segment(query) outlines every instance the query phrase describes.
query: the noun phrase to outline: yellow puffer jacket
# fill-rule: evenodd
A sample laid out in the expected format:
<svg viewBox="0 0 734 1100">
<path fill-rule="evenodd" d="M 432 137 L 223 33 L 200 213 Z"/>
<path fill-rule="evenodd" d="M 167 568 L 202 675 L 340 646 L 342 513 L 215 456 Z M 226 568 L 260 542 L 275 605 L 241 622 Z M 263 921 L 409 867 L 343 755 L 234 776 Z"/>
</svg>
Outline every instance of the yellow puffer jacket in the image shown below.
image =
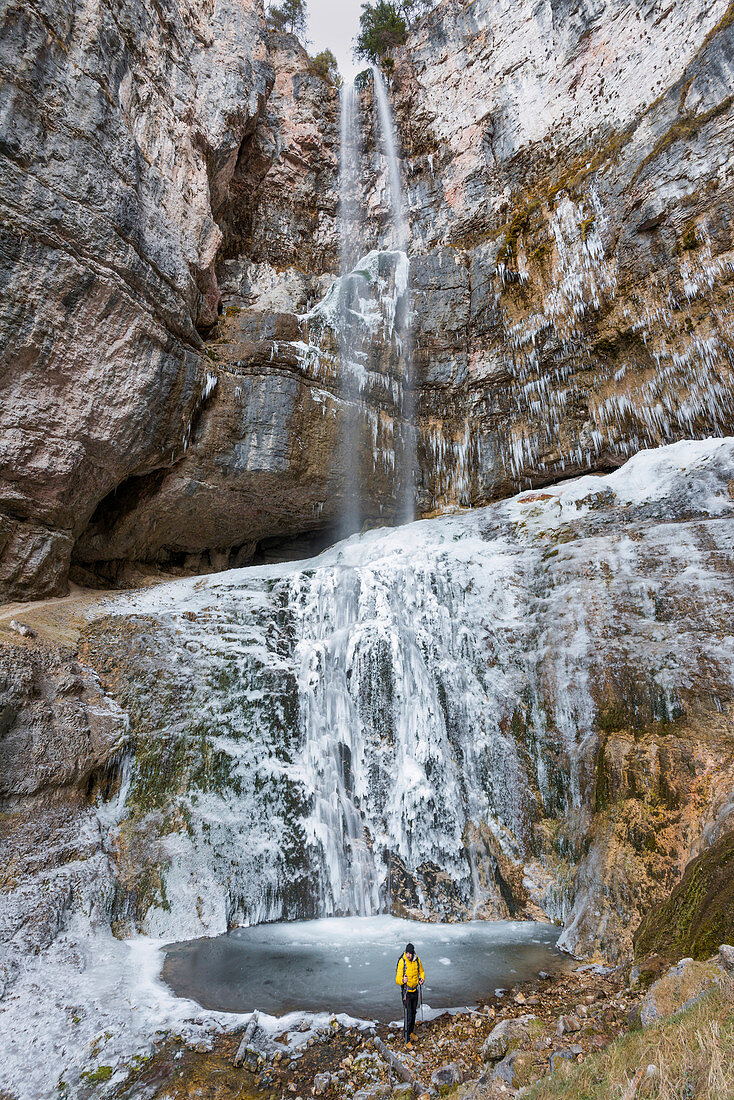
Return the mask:
<svg viewBox="0 0 734 1100">
<path fill-rule="evenodd" d="M 425 980 L 425 974 L 424 969 L 420 960 L 416 955 L 411 961 L 403 954 L 398 962 L 396 972 L 396 984 L 402 985 L 405 977 L 407 980 L 407 987 L 409 992 L 413 992 L 418 989 L 419 982 Z"/>
</svg>

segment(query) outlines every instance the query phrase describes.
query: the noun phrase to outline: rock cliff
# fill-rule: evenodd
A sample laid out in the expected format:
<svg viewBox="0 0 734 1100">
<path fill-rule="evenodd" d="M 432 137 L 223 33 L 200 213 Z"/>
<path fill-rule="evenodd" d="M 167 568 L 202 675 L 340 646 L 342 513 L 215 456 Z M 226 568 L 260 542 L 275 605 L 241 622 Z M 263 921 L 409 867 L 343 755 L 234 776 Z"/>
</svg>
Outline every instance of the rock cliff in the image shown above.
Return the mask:
<svg viewBox="0 0 734 1100">
<path fill-rule="evenodd" d="M 180 3 L 167 8 L 134 0 L 124 4 L 4 3 L 2 14 L 2 240 L 3 418 L 0 448 L 0 507 L 3 511 L 0 577 L 4 596 L 42 595 L 64 591 L 72 548 L 98 504 L 132 477 L 143 478 L 164 469 L 182 455 L 207 385 L 201 335 L 216 322 L 219 299 L 214 263 L 223 235 L 213 215 L 226 194 L 241 151 L 273 82 L 257 3 Z"/>
<path fill-rule="evenodd" d="M 260 4 L 179 5 L 171 13 L 131 0 L 119 14 L 106 6 L 7 4 L 4 10 L 3 236 L 5 357 L 0 499 L 3 532 L 0 582 L 6 598 L 64 591 L 71 558 L 79 579 L 125 580 L 132 564 L 193 571 L 241 563 L 259 552 L 288 553 L 284 540 L 329 539 L 342 505 L 339 442 L 345 423 L 338 368 L 314 380 L 301 316 L 325 294 L 338 264 L 338 97 L 291 36 L 265 34 Z M 612 468 L 641 447 L 731 430 L 731 130 L 732 8 L 723 0 L 662 4 L 444 0 L 417 28 L 397 62 L 391 90 L 402 149 L 416 334 L 413 373 L 418 417 L 418 506 L 423 512 L 495 498 L 569 473 Z M 366 250 L 385 241 L 387 183 L 375 151 L 374 110 L 369 79 L 361 95 Z M 397 436 L 403 430 L 368 396 L 363 413 L 361 469 L 371 517 L 393 514 L 368 443 L 374 417 Z"/>
<path fill-rule="evenodd" d="M 412 264 L 420 380 L 424 507 L 474 502 L 581 470 L 612 468 L 641 447 L 732 430 L 732 390 L 732 68 L 734 64 L 734 10 L 727 0 L 676 4 L 555 0 L 543 4 L 476 0 L 442 3 L 423 21 L 397 65 L 393 84 L 403 144 L 415 259 Z"/>
</svg>

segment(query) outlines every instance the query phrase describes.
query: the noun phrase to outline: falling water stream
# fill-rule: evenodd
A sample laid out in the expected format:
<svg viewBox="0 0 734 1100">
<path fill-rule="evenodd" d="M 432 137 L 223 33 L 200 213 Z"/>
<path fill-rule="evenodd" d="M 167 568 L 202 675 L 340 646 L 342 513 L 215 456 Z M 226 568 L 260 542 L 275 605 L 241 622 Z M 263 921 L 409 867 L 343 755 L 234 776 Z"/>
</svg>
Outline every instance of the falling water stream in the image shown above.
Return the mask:
<svg viewBox="0 0 734 1100">
<path fill-rule="evenodd" d="M 407 252 L 408 238 L 407 226 L 404 214 L 404 208 L 396 138 L 392 113 L 383 76 L 377 67 L 372 67 L 376 103 L 382 141 L 382 151 L 386 162 L 389 197 L 390 228 L 393 235 L 393 245 L 396 249 Z"/>
<path fill-rule="evenodd" d="M 415 483 L 417 447 L 412 369 L 413 364 L 412 315 L 409 307 L 406 312 L 402 335 L 406 368 L 403 390 L 402 412 L 403 430 L 400 462 L 401 488 L 398 521 L 402 523 L 411 522 L 415 517 Z M 373 67 L 375 94 L 389 185 L 389 203 L 395 247 L 407 255 L 409 233 L 405 216 L 395 126 L 383 76 L 378 67 Z"/>
<path fill-rule="evenodd" d="M 356 87 L 353 83 L 343 85 L 341 96 L 340 157 L 339 188 L 340 246 L 340 276 L 338 318 L 338 338 L 341 368 L 340 395 L 342 402 L 342 427 L 339 451 L 340 472 L 344 493 L 339 529 L 340 537 L 346 537 L 358 530 L 362 522 L 359 473 L 361 401 L 359 378 L 351 367 L 355 357 L 355 338 L 351 310 L 352 285 L 349 276 L 362 253 L 363 237 L 360 173 L 362 146 L 359 118 L 359 105 Z"/>
<path fill-rule="evenodd" d="M 360 168 L 363 154 L 359 98 L 355 85 L 344 86 L 341 97 L 340 196 L 340 275 L 336 316 L 341 368 L 342 431 L 339 451 L 340 479 L 344 487 L 340 531 L 343 538 L 359 530 L 365 519 L 366 504 L 362 472 L 369 438 L 363 424 L 378 415 L 365 404 L 365 366 L 369 369 L 370 359 L 364 348 L 365 332 L 372 324 L 365 280 L 370 258 L 383 256 L 386 263 L 377 262 L 377 273 L 389 287 L 377 291 L 389 330 L 386 335 L 395 369 L 391 382 L 397 394 L 390 445 L 397 522 L 404 523 L 414 519 L 416 444 L 412 382 L 412 345 L 409 274 L 407 257 L 408 229 L 405 216 L 395 129 L 385 83 L 379 69 L 372 69 L 381 174 L 384 161 L 387 222 L 380 248 L 364 256 L 365 231 Z M 373 463 L 380 454 L 373 439 Z M 378 278 L 370 288 L 374 298 Z"/>
</svg>

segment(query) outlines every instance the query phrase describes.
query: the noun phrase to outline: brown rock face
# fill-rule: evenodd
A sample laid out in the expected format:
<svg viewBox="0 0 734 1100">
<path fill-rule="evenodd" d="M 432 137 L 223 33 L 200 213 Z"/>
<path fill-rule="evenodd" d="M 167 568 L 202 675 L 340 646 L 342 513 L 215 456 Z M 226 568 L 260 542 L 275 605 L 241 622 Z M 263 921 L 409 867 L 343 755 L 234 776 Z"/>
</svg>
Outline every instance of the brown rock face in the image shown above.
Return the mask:
<svg viewBox="0 0 734 1100">
<path fill-rule="evenodd" d="M 6 808 L 68 797 L 76 798 L 94 790 L 104 774 L 105 767 L 125 742 L 126 720 L 122 711 L 103 693 L 96 675 L 65 650 L 18 645 L 0 647 L 0 803 Z"/>
<path fill-rule="evenodd" d="M 2 61 L 5 130 L 0 159 L 3 228 L 0 261 L 4 289 L 0 321 L 5 337 L 0 368 L 3 390 L 0 450 L 0 591 L 5 598 L 64 592 L 71 549 L 99 501 L 128 478 L 167 468 L 183 452 L 192 417 L 200 403 L 206 370 L 200 335 L 216 320 L 219 297 L 213 264 L 222 236 L 211 207 L 228 187 L 241 149 L 273 78 L 265 57 L 261 10 L 257 3 L 182 3 L 165 16 L 157 5 L 133 0 L 118 6 L 8 4 L 3 11 Z"/>
</svg>

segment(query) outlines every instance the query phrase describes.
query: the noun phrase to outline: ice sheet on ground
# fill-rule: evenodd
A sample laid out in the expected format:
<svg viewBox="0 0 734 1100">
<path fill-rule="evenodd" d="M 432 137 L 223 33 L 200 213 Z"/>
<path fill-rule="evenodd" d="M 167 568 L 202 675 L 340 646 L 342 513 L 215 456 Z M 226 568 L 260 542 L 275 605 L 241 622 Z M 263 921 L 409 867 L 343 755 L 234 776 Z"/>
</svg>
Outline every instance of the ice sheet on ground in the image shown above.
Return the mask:
<svg viewBox="0 0 734 1100">
<path fill-rule="evenodd" d="M 209 1008 L 240 1011 L 258 1008 L 277 1015 L 296 1010 L 328 1011 L 338 1007 L 360 1017 L 388 1020 L 400 995 L 395 968 L 407 942 L 413 942 L 427 974 L 423 993 L 437 1011 L 478 1001 L 500 981 L 521 981 L 535 976 L 540 969 L 554 969 L 565 964 L 564 957 L 553 949 L 560 929 L 550 924 L 511 921 L 434 924 L 408 921 L 388 916 L 346 918 L 264 925 L 236 930 L 225 936 L 176 944 L 167 950 L 163 976 L 172 988 Z M 447 941 L 453 948 L 449 967 L 439 965 Z"/>
</svg>

